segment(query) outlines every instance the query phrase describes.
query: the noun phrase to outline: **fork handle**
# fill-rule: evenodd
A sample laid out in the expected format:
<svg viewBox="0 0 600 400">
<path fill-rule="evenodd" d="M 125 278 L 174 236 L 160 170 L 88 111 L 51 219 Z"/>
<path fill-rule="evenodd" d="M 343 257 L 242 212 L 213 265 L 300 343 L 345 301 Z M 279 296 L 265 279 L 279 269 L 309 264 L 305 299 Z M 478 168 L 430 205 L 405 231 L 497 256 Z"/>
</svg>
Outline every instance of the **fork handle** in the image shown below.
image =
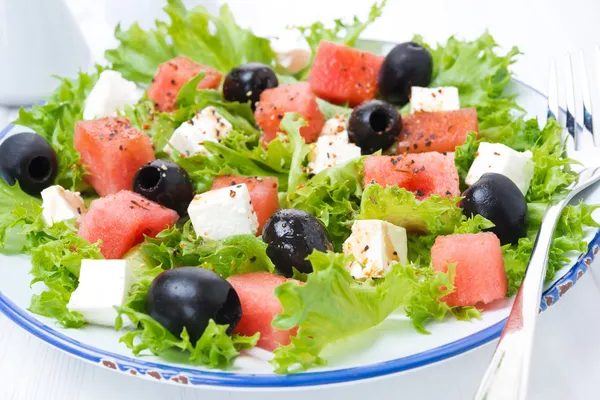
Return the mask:
<svg viewBox="0 0 600 400">
<path fill-rule="evenodd" d="M 536 321 L 539 311 L 542 288 L 546 273 L 547 262 L 553 235 L 557 222 L 566 203 L 562 201 L 547 208 L 535 242 L 524 280 L 517 294 L 510 314 L 491 362 L 475 396 L 475 400 L 521 400 L 526 398 L 532 347 Z"/>
</svg>

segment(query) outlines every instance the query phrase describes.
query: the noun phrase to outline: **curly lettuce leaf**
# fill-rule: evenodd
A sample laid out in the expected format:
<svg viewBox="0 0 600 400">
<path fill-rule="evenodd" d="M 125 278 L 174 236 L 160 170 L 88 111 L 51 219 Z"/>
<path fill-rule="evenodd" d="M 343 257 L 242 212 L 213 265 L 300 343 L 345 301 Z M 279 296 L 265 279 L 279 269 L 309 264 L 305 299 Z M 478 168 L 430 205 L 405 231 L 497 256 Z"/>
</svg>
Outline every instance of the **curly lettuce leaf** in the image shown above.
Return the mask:
<svg viewBox="0 0 600 400">
<path fill-rule="evenodd" d="M 432 54 L 434 69 L 430 87 L 451 86 L 457 87 L 459 91 L 461 108 L 476 107 L 480 124 L 479 129 L 483 138 L 510 123 L 513 119 L 513 112 L 520 109 L 514 100 L 514 96 L 507 94 L 506 89 L 510 82 L 512 72 L 508 69 L 516 60 L 516 56 L 520 54 L 519 50 L 514 46 L 505 56 L 496 54 L 497 45 L 491 35 L 486 32 L 478 38 L 472 41 L 462 41 L 452 37 L 444 44 L 439 44 L 434 48 L 426 44 L 421 36 L 416 36 L 413 40 L 425 46 Z"/>
<path fill-rule="evenodd" d="M 187 352 L 187 358 L 191 365 L 200 365 L 215 368 L 226 368 L 234 358 L 238 356 L 241 350 L 253 348 L 259 340 L 259 333 L 249 337 L 237 335 L 229 336 L 226 332 L 228 325 L 218 325 L 211 319 L 202 336 L 196 343 L 192 343 L 184 327 L 179 339 L 159 323 L 146 314 L 134 310 L 128 307 L 120 307 L 115 329 L 120 330 L 123 324 L 122 315 L 126 315 L 138 328 L 136 330 L 127 332 L 121 337 L 120 342 L 124 343 L 136 356 L 147 350 L 158 356 L 164 356 L 171 352 Z"/>
<path fill-rule="evenodd" d="M 83 326 L 85 322 L 80 314 L 68 310 L 67 305 L 72 292 L 77 288 L 80 264 L 83 259 L 103 259 L 98 246 L 90 243 L 78 235 L 73 220 L 64 221 L 48 226 L 42 216 L 42 208 L 39 200 L 26 196 L 18 189 L 18 185 L 11 187 L 0 180 L 0 206 L 3 212 L 0 216 L 0 254 L 26 253 L 31 255 L 31 266 L 32 285 L 39 282 L 43 283 L 45 287 L 41 293 L 32 296 L 29 310 L 37 314 L 54 318 L 63 326 L 69 328 L 77 328 Z M 15 208 L 6 214 L 4 206 Z"/>
<path fill-rule="evenodd" d="M 305 38 L 312 50 L 312 59 L 308 67 L 297 75 L 301 80 L 305 80 L 308 76 L 309 71 L 317 49 L 321 41 L 328 41 L 337 43 L 352 47 L 354 47 L 359 37 L 365 29 L 381 16 L 387 0 L 384 0 L 378 3 L 374 3 L 371 8 L 367 19 L 363 22 L 356 15 L 350 23 L 345 22 L 340 19 L 335 19 L 332 27 L 328 27 L 322 22 L 316 22 L 308 26 L 298 27 L 299 30 Z"/>
<path fill-rule="evenodd" d="M 455 149 L 455 164 L 462 180 L 466 177 L 469 169 L 474 160 L 480 142 L 485 141 L 504 144 L 518 151 L 532 150 L 535 166 L 532 182 L 526 197 L 529 202 L 542 202 L 547 203 L 564 195 L 567 188 L 576 180 L 577 175 L 568 167 L 577 162 L 566 157 L 565 149 L 562 139 L 562 127 L 554 120 L 550 118 L 542 130 L 537 119 L 526 120 L 522 117 L 518 117 L 494 135 L 478 139 L 474 133 L 469 134 L 465 143 Z"/>
<path fill-rule="evenodd" d="M 532 149 L 533 155 L 533 161 L 535 162 L 534 175 L 529 189 L 526 198 L 528 202 L 550 202 L 565 195 L 569 186 L 577 180 L 577 174 L 568 167 L 578 162 L 565 157 L 565 146 L 562 140 L 562 129 L 558 122 L 550 118 L 545 127 L 541 130 L 536 146 Z"/>
<path fill-rule="evenodd" d="M 73 144 L 74 130 L 76 122 L 82 119 L 83 109 L 85 99 L 95 84 L 103 68 L 97 65 L 95 71 L 90 74 L 81 72 L 76 79 L 60 78 L 60 85 L 47 100 L 44 105 L 35 105 L 29 110 L 21 107 L 17 120 L 12 123 L 26 126 L 49 141 L 56 152 L 58 160 L 58 173 L 55 183 L 72 190 L 81 190 L 86 187 L 83 181 L 84 168 L 79 163 L 80 157 Z"/>
<path fill-rule="evenodd" d="M 364 189 L 358 219 L 378 219 L 385 220 L 396 225 L 404 227 L 408 230 L 436 235 L 450 234 L 463 219 L 462 209 L 458 205 L 460 198 L 444 198 L 434 195 L 427 199 L 422 201 L 416 199 L 413 193 L 397 186 L 383 187 L 377 184 L 370 184 Z"/>
<path fill-rule="evenodd" d="M 168 30 L 176 49 L 183 55 L 195 60 L 201 64 L 210 66 L 225 73 L 238 66 L 250 62 L 258 62 L 269 65 L 274 63 L 274 55 L 268 39 L 255 36 L 251 31 L 242 28 L 236 23 L 228 6 L 224 5 L 220 8 L 219 15 L 211 15 L 205 7 L 199 6 L 187 10 L 181 0 L 169 0 L 165 10 L 172 20 Z"/>
<path fill-rule="evenodd" d="M 477 138 L 477 132 L 469 132 L 465 142 L 461 146 L 457 146 L 455 150 L 454 162 L 458 172 L 462 187 L 465 188 L 464 179 L 465 179 L 472 164 L 475 159 L 478 148 L 482 140 Z"/>
<path fill-rule="evenodd" d="M 585 227 L 600 228 L 600 223 L 596 222 L 592 216 L 595 210 L 600 209 L 600 205 L 590 205 L 583 203 L 575 205 L 570 205 L 565 208 L 558 222 L 553 238 L 547 266 L 546 281 L 551 281 L 559 270 L 572 262 L 572 256 L 586 251 L 588 245 L 585 239 Z M 528 236 L 519 240 L 518 245 L 507 245 L 503 247 L 503 255 L 508 281 L 508 296 L 514 295 L 522 283 L 535 242 L 540 221 L 536 218 L 538 227 L 529 230 Z"/>
<path fill-rule="evenodd" d="M 181 0 L 169 0 L 164 9 L 170 19 L 169 23 L 157 21 L 153 29 L 144 32 L 136 23 L 124 32 L 119 25 L 114 33 L 120 44 L 116 49 L 107 50 L 105 54 L 113 69 L 122 73 L 124 77 L 142 85 L 148 85 L 162 63 L 177 56 L 186 56 L 201 64 L 215 68 L 223 73 L 227 73 L 233 68 L 249 62 L 259 62 L 269 65 L 274 65 L 274 54 L 267 39 L 256 36 L 251 31 L 241 28 L 235 21 L 228 6 L 223 4 L 218 15 L 211 15 L 205 7 L 200 5 L 188 10 Z"/>
<path fill-rule="evenodd" d="M 115 30 L 115 37 L 120 43 L 118 48 L 105 51 L 105 58 L 112 64 L 112 69 L 121 73 L 128 80 L 141 84 L 149 84 L 156 73 L 160 64 L 169 60 L 177 56 L 178 52 L 170 41 L 168 34 L 168 25 L 160 21 L 156 21 L 154 29 L 145 31 L 136 23 L 132 24 L 127 30 L 123 30 L 119 23 Z"/>
<path fill-rule="evenodd" d="M 313 265 L 314 271 L 303 285 L 290 280 L 274 290 L 283 307 L 283 312 L 274 318 L 273 325 L 278 329 L 289 329 L 298 325 L 298 332 L 289 345 L 280 347 L 274 351 L 275 356 L 272 362 L 277 373 L 289 373 L 327 364 L 320 354 L 327 345 L 373 327 L 377 325 L 399 307 L 403 307 L 417 329 L 422 332 L 426 332 L 423 323 L 429 319 L 441 319 L 452 309 L 438 299 L 454 290 L 448 274 L 434 273 L 432 269 L 424 269 L 396 264 L 386 276 L 376 282 L 371 280 L 362 283 L 354 280 L 345 268 L 351 258 L 340 254 L 314 252 L 309 258 Z"/>
<path fill-rule="evenodd" d="M 323 170 L 294 191 L 288 193 L 285 202 L 286 207 L 304 210 L 319 219 L 327 229 L 336 250 L 341 251 L 343 242 L 348 238 L 353 220 L 360 207 L 362 188 L 362 173 L 363 159 L 359 158 L 342 165 L 339 165 Z"/>
<path fill-rule="evenodd" d="M 24 251 L 27 246 L 25 234 L 20 228 L 23 223 L 20 219 L 21 216 L 30 214 L 41 206 L 41 200 L 30 196 L 21 190 L 18 182 L 12 186 L 8 185 L 4 180 L 0 178 L 0 253 L 7 254 L 17 254 Z"/>
<path fill-rule="evenodd" d="M 37 314 L 56 319 L 61 325 L 67 328 L 78 328 L 84 325 L 85 321 L 82 315 L 76 312 L 70 311 L 67 307 L 71 295 L 78 285 L 79 270 L 83 259 L 104 259 L 98 246 L 94 245 L 77 235 L 76 231 L 72 225 L 62 222 L 51 227 L 52 234 L 57 238 L 37 247 L 32 252 L 32 268 L 30 272 L 33 278 L 31 284 L 38 282 L 43 282 L 47 289 L 40 294 L 32 296 L 29 311 Z"/>
<path fill-rule="evenodd" d="M 146 263 L 147 267 L 155 267 L 160 265 L 163 269 L 167 269 L 185 266 L 198 266 L 212 270 L 224 278 L 242 273 L 260 271 L 274 271 L 274 266 L 266 253 L 266 244 L 253 235 L 239 235 L 230 237 L 220 241 L 210 240 L 197 236 L 189 220 L 181 227 L 174 227 L 164 230 L 154 238 L 147 237 L 138 250 Z"/>
</svg>

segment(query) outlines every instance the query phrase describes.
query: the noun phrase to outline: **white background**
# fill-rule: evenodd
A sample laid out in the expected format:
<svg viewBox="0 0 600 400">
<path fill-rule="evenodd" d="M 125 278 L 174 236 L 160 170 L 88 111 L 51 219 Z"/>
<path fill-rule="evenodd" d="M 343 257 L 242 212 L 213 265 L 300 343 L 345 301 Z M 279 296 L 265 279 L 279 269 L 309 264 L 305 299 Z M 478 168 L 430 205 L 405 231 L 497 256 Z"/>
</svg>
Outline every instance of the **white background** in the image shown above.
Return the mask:
<svg viewBox="0 0 600 400">
<path fill-rule="evenodd" d="M 577 53 L 581 47 L 586 51 L 588 67 L 593 68 L 592 52 L 600 37 L 600 2 L 580 0 L 507 0 L 495 1 L 473 0 L 417 0 L 407 1 L 390 0 L 383 17 L 365 33 L 365 37 L 394 41 L 408 40 L 414 33 L 422 33 L 428 40 L 440 41 L 452 34 L 473 38 L 488 29 L 505 49 L 516 44 L 525 54 L 514 68 L 518 78 L 545 92 L 550 58 L 557 59 L 561 70 L 567 52 Z M 64 354 L 24 332 L 5 317 L 0 314 L 0 399 L 187 399 L 200 398 L 195 390 L 168 386 L 124 376 L 85 363 Z M 589 272 L 572 292 L 541 316 L 537 341 L 545 343 L 543 353 L 536 351 L 533 364 L 537 369 L 534 379 L 542 388 L 536 397 L 548 399 L 594 399 L 600 397 L 600 362 L 597 357 L 600 334 L 596 324 L 581 323 L 587 318 L 597 318 L 600 314 L 594 304 L 588 304 L 584 288 L 595 285 Z M 241 25 L 251 26 L 260 34 L 275 34 L 287 24 L 305 24 L 315 20 L 327 21 L 335 17 L 347 17 L 355 14 L 366 15 L 371 1 L 315 0 L 290 1 L 278 0 L 237 1 L 229 2 Z M 112 28 L 119 19 L 129 23 L 138 18 L 146 24 L 158 15 L 161 2 L 157 0 L 68 0 L 69 5 L 79 21 L 94 56 L 101 57 L 104 47 L 112 45 Z M 8 116 L 0 109 L 0 125 L 4 125 Z M 216 398 L 229 399 L 235 395 L 224 393 Z M 399 398 L 401 391 L 398 387 L 398 392 L 389 394 L 390 398 Z M 600 65 L 591 78 L 595 84 Z M 313 392 L 310 396 L 318 398 L 318 392 Z M 565 324 L 556 324 L 557 319 Z"/>
</svg>

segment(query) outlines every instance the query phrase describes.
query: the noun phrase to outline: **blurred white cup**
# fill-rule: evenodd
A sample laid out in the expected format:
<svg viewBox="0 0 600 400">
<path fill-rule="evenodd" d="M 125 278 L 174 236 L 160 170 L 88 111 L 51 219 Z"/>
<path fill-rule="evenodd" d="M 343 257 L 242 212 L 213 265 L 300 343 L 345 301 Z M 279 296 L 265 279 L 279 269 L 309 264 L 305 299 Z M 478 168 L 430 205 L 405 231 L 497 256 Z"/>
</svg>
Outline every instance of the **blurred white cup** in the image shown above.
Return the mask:
<svg viewBox="0 0 600 400">
<path fill-rule="evenodd" d="M 7 105 L 11 106 L 32 104 L 53 91 L 59 82 L 51 75 L 74 77 L 80 69 L 87 70 L 90 65 L 90 52 L 76 22 L 62 0 L 0 0 L 0 105 Z"/>
</svg>

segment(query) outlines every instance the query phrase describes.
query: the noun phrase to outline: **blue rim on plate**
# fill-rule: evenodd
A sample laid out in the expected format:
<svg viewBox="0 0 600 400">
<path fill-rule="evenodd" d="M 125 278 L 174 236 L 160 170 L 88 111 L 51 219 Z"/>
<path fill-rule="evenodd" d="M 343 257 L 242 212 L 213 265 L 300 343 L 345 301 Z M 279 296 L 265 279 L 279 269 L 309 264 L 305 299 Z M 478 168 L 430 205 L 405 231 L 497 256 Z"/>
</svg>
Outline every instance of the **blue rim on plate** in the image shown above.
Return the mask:
<svg viewBox="0 0 600 400">
<path fill-rule="evenodd" d="M 319 372 L 311 372 L 289 375 L 243 374 L 210 371 L 179 367 L 149 362 L 136 358 L 109 352 L 77 341 L 57 331 L 41 322 L 11 301 L 0 290 L 0 311 L 25 330 L 59 349 L 84 360 L 117 371 L 154 379 L 195 386 L 233 387 L 244 388 L 278 388 L 325 385 L 361 380 L 400 372 L 438 362 L 465 352 L 489 342 L 499 337 L 506 321 L 505 319 L 479 332 L 439 347 L 409 356 L 365 366 Z M 586 253 L 582 254 L 570 270 L 543 293 L 540 308 L 541 312 L 556 303 L 581 277 L 587 270 L 600 250 L 600 229 L 590 242 Z M 9 125 L 0 132 L 0 140 L 9 133 L 14 125 Z M 542 93 L 513 78 L 514 81 L 545 97 Z"/>
</svg>

